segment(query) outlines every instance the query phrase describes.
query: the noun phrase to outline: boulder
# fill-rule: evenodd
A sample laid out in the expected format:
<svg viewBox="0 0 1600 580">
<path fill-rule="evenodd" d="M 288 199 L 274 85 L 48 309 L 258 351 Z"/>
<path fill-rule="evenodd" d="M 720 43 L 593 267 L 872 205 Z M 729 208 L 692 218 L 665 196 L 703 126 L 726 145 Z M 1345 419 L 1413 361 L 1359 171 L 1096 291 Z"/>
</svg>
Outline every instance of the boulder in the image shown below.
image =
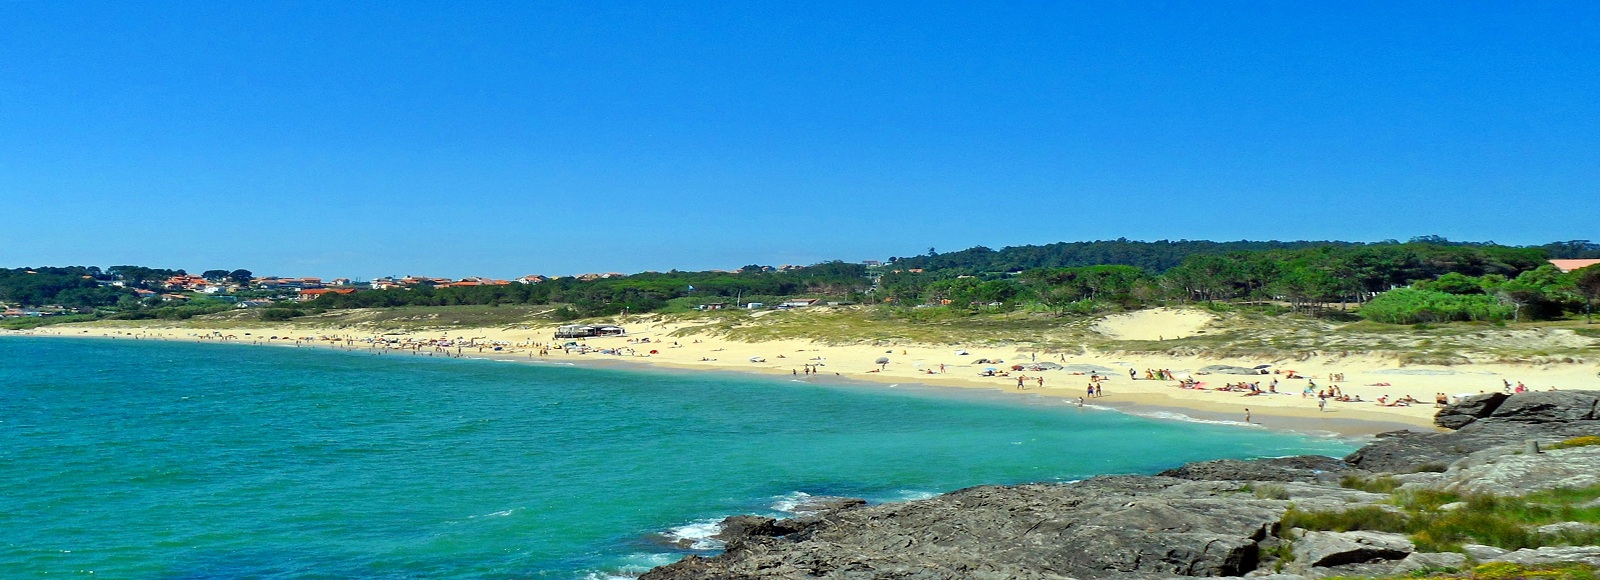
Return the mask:
<svg viewBox="0 0 1600 580">
<path fill-rule="evenodd" d="M 1510 562 L 1527 566 L 1574 562 L 1587 564 L 1593 566 L 1600 566 L 1600 546 L 1564 546 L 1560 547 L 1544 547 L 1536 549 L 1520 549 L 1513 552 L 1508 552 L 1486 560 Z"/>
<path fill-rule="evenodd" d="M 1379 434 L 1377 441 L 1346 457 L 1346 461 L 1362 469 L 1378 472 L 1405 473 L 1419 471 L 1442 471 L 1453 462 L 1473 453 L 1494 447 L 1523 444 L 1527 440 L 1551 442 L 1600 432 L 1600 421 L 1594 418 L 1596 402 L 1600 400 L 1600 392 L 1592 391 L 1526 392 L 1508 396 L 1485 417 L 1477 418 L 1454 431 L 1438 433 L 1399 431 Z M 1460 404 L 1460 416 L 1474 416 L 1491 404 L 1492 397 L 1482 396 L 1483 401 L 1471 396 Z M 1440 411 L 1455 413 L 1453 406 Z"/>
<path fill-rule="evenodd" d="M 1293 550 L 1296 566 L 1325 567 L 1366 563 L 1381 560 L 1402 560 L 1415 551 L 1414 545 L 1404 535 L 1378 532 L 1361 531 L 1343 532 L 1309 531 L 1295 542 Z"/>
<path fill-rule="evenodd" d="M 1535 391 L 1510 396 L 1490 414 L 1491 418 L 1512 421 L 1543 423 L 1577 421 L 1595 419 L 1595 408 L 1600 399 L 1596 392 L 1576 391 Z"/>
<path fill-rule="evenodd" d="M 1192 463 L 1162 472 L 1157 475 L 1194 480 L 1224 480 L 1298 482 L 1336 482 L 1340 476 L 1358 471 L 1354 467 L 1340 459 L 1324 456 L 1309 455 L 1291 457 L 1248 460 L 1227 459 Z"/>
<path fill-rule="evenodd" d="M 1103 476 L 1073 484 L 1036 484 L 969 488 L 929 499 L 841 510 L 825 515 L 826 523 L 798 533 L 758 541 L 732 542 L 722 555 L 665 566 L 647 573 L 641 580 L 691 578 L 976 578 L 988 575 L 998 578 L 1100 578 L 1124 576 L 1207 576 L 1240 575 L 1257 568 L 1258 543 L 1274 534 L 1288 502 L 1257 498 L 1235 483 L 1192 481 L 1167 477 Z"/>
<path fill-rule="evenodd" d="M 1458 429 L 1478 419 L 1490 416 L 1510 395 L 1502 393 L 1488 393 L 1463 398 L 1441 409 L 1435 418 L 1435 424 L 1441 427 L 1449 429 Z"/>
<path fill-rule="evenodd" d="M 1582 522 L 1563 522 L 1539 526 L 1535 530 L 1536 533 L 1542 536 L 1558 537 L 1566 535 L 1585 535 L 1594 533 L 1600 530 L 1600 525 Z"/>
<path fill-rule="evenodd" d="M 1508 452 L 1493 455 L 1491 450 L 1486 450 L 1487 458 L 1479 461 L 1476 455 L 1453 466 L 1427 487 L 1468 494 L 1518 495 L 1543 490 L 1566 488 L 1582 488 L 1600 484 L 1600 445 L 1553 450 L 1536 454 L 1511 452 L 1516 446 L 1499 448 Z"/>
<path fill-rule="evenodd" d="M 746 541 L 752 538 L 761 537 L 774 537 L 786 533 L 775 525 L 777 519 L 751 515 L 736 515 L 725 518 L 720 524 L 720 531 L 711 538 L 731 544 L 735 542 Z"/>
<path fill-rule="evenodd" d="M 1492 546 L 1473 544 L 1467 544 L 1462 546 L 1462 552 L 1467 556 L 1473 560 L 1481 562 L 1491 561 L 1511 552 L 1505 549 Z"/>
<path fill-rule="evenodd" d="M 1417 552 L 1409 555 L 1399 562 L 1393 569 L 1388 572 L 1389 575 L 1404 575 L 1421 570 L 1462 569 L 1467 566 L 1467 556 L 1461 553 L 1451 552 L 1429 553 Z"/>
</svg>

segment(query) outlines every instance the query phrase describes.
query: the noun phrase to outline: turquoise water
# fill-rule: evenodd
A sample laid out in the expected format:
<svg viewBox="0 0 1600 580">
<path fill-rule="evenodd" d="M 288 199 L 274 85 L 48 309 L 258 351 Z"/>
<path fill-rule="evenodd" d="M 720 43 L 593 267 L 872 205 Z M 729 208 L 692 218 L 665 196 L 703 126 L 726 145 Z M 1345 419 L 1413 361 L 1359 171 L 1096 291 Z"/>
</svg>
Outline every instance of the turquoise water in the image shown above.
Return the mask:
<svg viewBox="0 0 1600 580">
<path fill-rule="evenodd" d="M 927 388 L 812 384 L 774 378 L 654 372 L 344 352 L 324 349 L 117 340 L 4 337 L 0 342 L 0 566 L 7 578 L 70 575 L 127 578 L 598 578 L 641 571 L 693 551 L 666 544 L 663 531 L 691 538 L 706 534 L 706 522 L 734 513 L 775 512 L 801 493 L 901 500 L 978 484 L 1077 479 L 1100 473 L 1148 473 L 1203 458 L 1349 452 L 1351 443 L 1238 427 L 1155 420 L 1072 406 L 1060 401 Z"/>
</svg>

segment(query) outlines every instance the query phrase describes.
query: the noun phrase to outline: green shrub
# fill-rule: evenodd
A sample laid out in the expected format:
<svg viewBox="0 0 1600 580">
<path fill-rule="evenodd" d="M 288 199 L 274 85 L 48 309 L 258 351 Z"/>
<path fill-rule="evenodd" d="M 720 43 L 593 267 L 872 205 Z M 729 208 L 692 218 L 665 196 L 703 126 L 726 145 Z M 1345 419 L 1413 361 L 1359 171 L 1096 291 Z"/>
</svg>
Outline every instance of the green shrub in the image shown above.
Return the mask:
<svg viewBox="0 0 1600 580">
<path fill-rule="evenodd" d="M 1429 290 L 1409 288 L 1400 288 L 1383 293 L 1361 307 L 1359 314 L 1368 320 L 1392 324 L 1421 324 L 1454 321 L 1499 321 L 1511 318 L 1515 312 L 1515 308 L 1487 295 L 1465 295 Z"/>
<path fill-rule="evenodd" d="M 1297 527 L 1310 530 L 1335 531 L 1339 532 L 1361 530 L 1403 533 L 1411 531 L 1412 524 L 1410 515 L 1374 506 L 1364 506 L 1349 510 L 1334 512 L 1315 512 L 1301 511 L 1292 507 L 1286 512 L 1281 522 L 1284 527 Z"/>
<path fill-rule="evenodd" d="M 1366 478 L 1352 475 L 1341 478 L 1340 487 L 1375 493 L 1390 493 L 1401 486 L 1402 482 L 1392 476 L 1379 476 L 1375 478 Z"/>
<path fill-rule="evenodd" d="M 297 309 L 289 308 L 266 308 L 261 311 L 260 320 L 268 322 L 277 322 L 286 321 L 304 314 L 303 312 Z"/>
<path fill-rule="evenodd" d="M 1584 564 L 1575 563 L 1533 566 L 1529 566 L 1508 562 L 1491 562 L 1473 568 L 1468 577 L 1474 580 L 1508 580 L 1531 579 L 1566 580 L 1594 580 L 1596 577 L 1594 568 Z"/>
<path fill-rule="evenodd" d="M 1288 491 L 1283 485 L 1264 484 L 1253 489 L 1253 493 L 1257 498 L 1266 499 L 1287 500 L 1291 498 Z"/>
<path fill-rule="evenodd" d="M 1588 446 L 1600 445 L 1600 436 L 1583 436 L 1565 440 L 1548 446 L 1547 449 L 1559 449 Z"/>
</svg>

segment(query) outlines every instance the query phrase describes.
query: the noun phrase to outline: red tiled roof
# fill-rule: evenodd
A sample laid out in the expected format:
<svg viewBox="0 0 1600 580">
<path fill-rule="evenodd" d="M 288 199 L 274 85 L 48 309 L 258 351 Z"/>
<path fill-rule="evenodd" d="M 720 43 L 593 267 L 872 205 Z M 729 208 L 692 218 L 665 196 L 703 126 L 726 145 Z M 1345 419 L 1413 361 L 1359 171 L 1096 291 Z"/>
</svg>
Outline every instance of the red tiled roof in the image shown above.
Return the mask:
<svg viewBox="0 0 1600 580">
<path fill-rule="evenodd" d="M 1600 259 L 1554 259 L 1548 261 L 1553 265 L 1563 272 L 1569 272 L 1591 266 L 1600 264 Z"/>
</svg>

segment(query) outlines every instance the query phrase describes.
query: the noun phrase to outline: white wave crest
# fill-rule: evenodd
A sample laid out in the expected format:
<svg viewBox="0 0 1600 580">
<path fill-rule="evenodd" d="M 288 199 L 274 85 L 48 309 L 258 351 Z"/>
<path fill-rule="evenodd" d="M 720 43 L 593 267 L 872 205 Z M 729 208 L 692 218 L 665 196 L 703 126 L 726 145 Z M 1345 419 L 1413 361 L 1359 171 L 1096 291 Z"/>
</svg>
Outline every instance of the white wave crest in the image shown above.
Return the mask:
<svg viewBox="0 0 1600 580">
<path fill-rule="evenodd" d="M 1155 419 L 1179 421 L 1201 424 L 1223 425 L 1256 428 L 1265 428 L 1262 425 L 1240 421 L 1199 419 L 1182 413 L 1163 411 L 1154 411 L 1150 412 L 1134 412 L 1129 414 Z"/>
<path fill-rule="evenodd" d="M 786 514 L 796 514 L 798 507 L 810 501 L 814 497 L 810 494 L 800 491 L 797 491 L 786 494 L 772 497 L 773 502 L 769 507 L 770 510 Z"/>
<path fill-rule="evenodd" d="M 720 519 L 703 519 L 667 530 L 663 535 L 675 542 L 684 542 L 692 550 L 716 550 L 724 547 L 724 542 L 711 537 L 721 532 Z"/>
</svg>

